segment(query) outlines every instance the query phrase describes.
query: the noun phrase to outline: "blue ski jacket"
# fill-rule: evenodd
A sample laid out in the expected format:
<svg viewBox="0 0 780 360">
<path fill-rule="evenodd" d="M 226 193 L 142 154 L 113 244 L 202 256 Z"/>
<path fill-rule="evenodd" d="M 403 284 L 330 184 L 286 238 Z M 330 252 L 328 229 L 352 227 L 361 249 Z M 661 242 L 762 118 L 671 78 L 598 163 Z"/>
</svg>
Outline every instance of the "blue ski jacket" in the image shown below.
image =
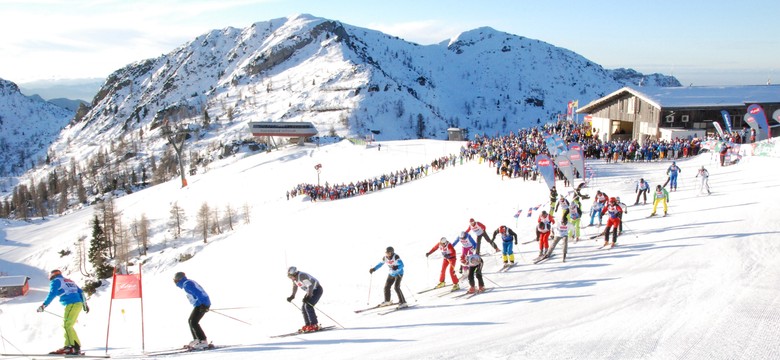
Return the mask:
<svg viewBox="0 0 780 360">
<path fill-rule="evenodd" d="M 211 306 L 210 298 L 203 288 L 196 282 L 192 280 L 187 279 L 186 276 L 177 282 L 176 281 L 176 286 L 184 290 L 190 303 L 195 307 L 202 305 L 209 307 Z"/>
<path fill-rule="evenodd" d="M 76 283 L 69 279 L 64 278 L 62 275 L 57 275 L 51 280 L 49 293 L 42 305 L 47 306 L 53 301 L 55 297 L 60 296 L 59 302 L 64 306 L 71 304 L 83 302 L 83 291 Z"/>
</svg>

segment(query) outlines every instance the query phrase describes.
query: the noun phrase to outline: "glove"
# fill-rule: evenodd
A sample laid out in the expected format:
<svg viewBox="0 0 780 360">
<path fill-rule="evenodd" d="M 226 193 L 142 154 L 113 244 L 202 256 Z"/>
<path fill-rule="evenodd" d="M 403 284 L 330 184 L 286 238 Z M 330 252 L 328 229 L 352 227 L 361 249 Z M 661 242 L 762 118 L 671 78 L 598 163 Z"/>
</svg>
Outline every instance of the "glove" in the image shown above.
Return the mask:
<svg viewBox="0 0 780 360">
<path fill-rule="evenodd" d="M 426 255 L 426 258 L 429 257 L 430 253 L 426 253 L 425 257 Z"/>
<path fill-rule="evenodd" d="M 45 305 L 41 305 L 37 308 L 37 312 L 39 313 L 44 312 L 45 308 Z"/>
<path fill-rule="evenodd" d="M 290 295 L 292 296 L 287 297 L 287 301 L 290 302 L 294 299 L 294 296 Z"/>
<path fill-rule="evenodd" d="M 372 274 L 374 274 L 372 273 L 376 270 L 374 268 L 370 268 L 369 273 Z"/>
<path fill-rule="evenodd" d="M 87 303 L 85 301 L 83 304 L 83 309 L 85 313 L 89 313 L 89 308 Z"/>
<path fill-rule="evenodd" d="M 518 245 L 518 243 L 516 239 L 514 242 L 514 245 Z"/>
</svg>

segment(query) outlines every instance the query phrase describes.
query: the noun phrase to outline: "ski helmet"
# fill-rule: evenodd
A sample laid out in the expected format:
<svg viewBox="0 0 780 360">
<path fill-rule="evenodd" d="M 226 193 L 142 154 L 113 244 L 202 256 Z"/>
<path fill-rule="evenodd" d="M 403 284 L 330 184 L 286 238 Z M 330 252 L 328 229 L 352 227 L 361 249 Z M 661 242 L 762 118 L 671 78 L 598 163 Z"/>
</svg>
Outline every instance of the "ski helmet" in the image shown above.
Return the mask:
<svg viewBox="0 0 780 360">
<path fill-rule="evenodd" d="M 389 253 L 393 254 L 394 252 L 394 248 L 392 246 L 388 246 L 386 249 L 386 252 Z"/>
<path fill-rule="evenodd" d="M 460 238 L 464 238 L 464 240 L 467 236 L 467 233 L 465 232 L 461 232 L 460 234 Z"/>
<path fill-rule="evenodd" d="M 181 279 L 185 278 L 185 276 L 186 276 L 184 272 L 177 272 L 174 276 L 174 282 L 178 283 Z"/>
<path fill-rule="evenodd" d="M 640 182 L 644 182 L 644 179 L 642 178 L 640 178 Z"/>
<path fill-rule="evenodd" d="M 57 269 L 53 270 L 50 273 L 49 279 L 51 280 L 55 277 L 61 275 L 61 271 Z"/>
<path fill-rule="evenodd" d="M 543 210 L 541 214 L 541 215 L 545 216 L 549 214 L 544 210 Z"/>
<path fill-rule="evenodd" d="M 298 272 L 297 268 L 294 266 L 290 266 L 288 269 L 287 273 L 289 277 L 295 276 Z"/>
<path fill-rule="evenodd" d="M 505 233 L 507 229 L 506 226 L 500 226 L 499 231 L 501 233 Z"/>
<path fill-rule="evenodd" d="M 617 201 L 615 197 L 611 197 L 610 200 L 611 203 L 615 203 Z"/>
<path fill-rule="evenodd" d="M 469 221 L 471 223 L 475 223 L 475 219 L 474 218 L 470 218 Z"/>
<path fill-rule="evenodd" d="M 442 237 L 440 240 L 440 244 L 444 245 L 448 244 L 448 241 L 446 237 Z"/>
<path fill-rule="evenodd" d="M 468 263 L 472 266 L 476 266 L 479 264 L 480 258 L 478 255 L 475 254 L 468 257 Z"/>
</svg>

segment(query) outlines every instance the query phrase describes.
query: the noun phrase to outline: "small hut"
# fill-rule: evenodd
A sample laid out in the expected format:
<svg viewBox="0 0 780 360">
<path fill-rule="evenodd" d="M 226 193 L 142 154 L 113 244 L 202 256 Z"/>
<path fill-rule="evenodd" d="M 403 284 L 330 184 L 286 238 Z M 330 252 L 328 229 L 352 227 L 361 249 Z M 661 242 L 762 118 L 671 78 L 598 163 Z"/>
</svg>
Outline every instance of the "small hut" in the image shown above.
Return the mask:
<svg viewBox="0 0 780 360">
<path fill-rule="evenodd" d="M 0 276 L 0 298 L 8 298 L 21 296 L 26 295 L 29 289 L 29 277 L 25 276 Z"/>
</svg>

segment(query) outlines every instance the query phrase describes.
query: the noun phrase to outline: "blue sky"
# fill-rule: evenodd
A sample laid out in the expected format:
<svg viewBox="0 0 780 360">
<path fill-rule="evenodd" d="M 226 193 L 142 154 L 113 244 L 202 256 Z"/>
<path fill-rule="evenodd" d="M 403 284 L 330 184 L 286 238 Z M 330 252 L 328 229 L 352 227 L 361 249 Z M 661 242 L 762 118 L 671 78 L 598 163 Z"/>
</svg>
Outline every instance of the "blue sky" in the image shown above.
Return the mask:
<svg viewBox="0 0 780 360">
<path fill-rule="evenodd" d="M 398 0 L 389 2 L 274 0 L 155 0 L 0 0 L 3 17 L 0 27 L 0 78 L 18 82 L 46 79 L 105 77 L 116 69 L 135 61 L 159 56 L 209 30 L 230 27 L 244 28 L 255 22 L 305 13 L 387 33 L 424 45 L 447 40 L 464 31 L 484 26 L 517 35 L 536 39 L 574 51 L 607 68 L 629 67 L 645 73 L 658 72 L 676 76 L 683 84 L 708 85 L 761 84 L 768 82 L 779 83 L 780 35 L 776 19 L 780 11 L 780 1 L 750 1 L 740 4 L 730 1 L 659 1 L 630 3 L 604 0 L 574 1 L 549 0 L 545 1 L 416 1 Z"/>
</svg>

